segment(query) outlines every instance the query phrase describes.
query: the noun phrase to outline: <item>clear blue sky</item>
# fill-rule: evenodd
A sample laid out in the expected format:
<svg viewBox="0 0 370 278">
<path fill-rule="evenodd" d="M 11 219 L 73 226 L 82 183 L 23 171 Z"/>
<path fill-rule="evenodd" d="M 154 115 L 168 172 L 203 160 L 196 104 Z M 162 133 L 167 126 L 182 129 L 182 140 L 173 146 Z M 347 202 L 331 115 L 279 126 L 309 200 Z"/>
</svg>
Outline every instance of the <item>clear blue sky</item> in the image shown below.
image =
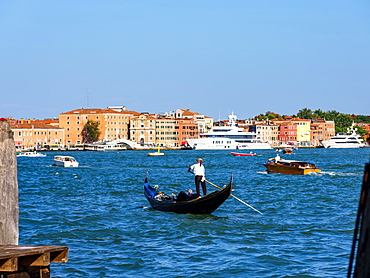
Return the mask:
<svg viewBox="0 0 370 278">
<path fill-rule="evenodd" d="M 61 1 L 53 0 L 1 0 L 0 8 L 0 117 L 29 118 L 46 118 L 57 117 L 60 113 L 80 108 L 105 108 L 110 105 L 124 105 L 130 110 L 139 112 L 162 113 L 179 108 L 187 108 L 211 117 L 225 119 L 230 112 L 234 112 L 240 119 L 246 119 L 267 111 L 290 115 L 295 114 L 302 108 L 329 110 L 366 115 L 370 115 L 370 0 L 289 1 L 239 0 L 189 0 L 185 1 L 167 0 L 144 1 L 136 0 L 65 0 Z"/>
</svg>

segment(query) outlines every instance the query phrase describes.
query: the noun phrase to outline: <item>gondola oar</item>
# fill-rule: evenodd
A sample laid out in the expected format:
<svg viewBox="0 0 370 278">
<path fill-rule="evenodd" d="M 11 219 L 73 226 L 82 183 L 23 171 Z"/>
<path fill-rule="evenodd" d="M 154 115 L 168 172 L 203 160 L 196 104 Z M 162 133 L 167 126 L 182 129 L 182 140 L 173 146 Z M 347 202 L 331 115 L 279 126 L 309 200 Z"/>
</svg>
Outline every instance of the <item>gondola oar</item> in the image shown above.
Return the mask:
<svg viewBox="0 0 370 278">
<path fill-rule="evenodd" d="M 242 200 L 238 198 L 232 194 L 229 195 L 233 197 L 237 200 L 251 208 L 262 215 L 263 215 L 263 213 L 259 211 Z M 216 185 L 211 182 L 210 182 L 207 180 L 205 180 L 205 181 L 214 186 L 217 188 L 222 190 L 222 188 Z"/>
</svg>

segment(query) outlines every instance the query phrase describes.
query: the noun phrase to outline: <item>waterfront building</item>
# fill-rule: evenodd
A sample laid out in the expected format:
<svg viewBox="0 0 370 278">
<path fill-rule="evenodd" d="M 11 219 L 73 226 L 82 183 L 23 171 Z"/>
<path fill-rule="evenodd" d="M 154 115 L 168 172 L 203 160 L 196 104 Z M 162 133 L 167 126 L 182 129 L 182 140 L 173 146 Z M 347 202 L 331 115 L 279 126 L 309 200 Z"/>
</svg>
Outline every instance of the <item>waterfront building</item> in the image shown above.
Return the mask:
<svg viewBox="0 0 370 278">
<path fill-rule="evenodd" d="M 261 123 L 250 125 L 249 126 L 249 132 L 253 132 L 257 135 L 256 139 L 258 139 L 262 141 L 263 142 L 268 142 L 271 146 L 275 146 L 278 145 L 278 138 L 279 132 L 278 127 L 277 125 L 273 125 Z"/>
<path fill-rule="evenodd" d="M 174 128 L 178 128 L 178 140 L 179 141 L 175 142 L 176 146 L 187 146 L 186 139 L 191 139 L 200 137 L 199 136 L 198 125 L 194 119 L 190 119 L 178 118 L 177 121 L 178 126 Z"/>
<path fill-rule="evenodd" d="M 198 130 L 199 134 L 204 133 L 211 131 L 212 131 L 213 127 L 213 118 L 205 116 L 205 115 L 190 111 L 190 109 L 176 109 L 178 110 L 168 112 L 167 114 L 168 116 L 172 116 L 176 118 L 189 119 L 193 119 L 198 126 Z"/>
<path fill-rule="evenodd" d="M 144 146 L 151 147 L 157 146 L 157 144 L 167 147 L 174 148 L 178 148 L 182 146 L 186 139 L 198 137 L 198 124 L 192 119 L 180 118 L 176 118 L 173 116 L 169 116 L 145 113 L 140 114 L 140 115 L 132 117 L 130 124 L 130 136 L 131 140 Z"/>
<path fill-rule="evenodd" d="M 62 113 L 59 116 L 59 126 L 65 129 L 65 141 L 67 145 L 71 145 L 85 143 L 82 134 L 82 132 L 88 120 L 99 122 L 99 127 L 100 135 L 99 140 L 112 140 L 120 138 L 123 139 L 129 139 L 129 125 L 131 117 L 140 113 L 132 111 L 117 111 L 110 109 L 82 109 L 84 108 Z"/>
<path fill-rule="evenodd" d="M 156 141 L 167 147 L 173 148 L 179 146 L 177 145 L 179 140 L 178 135 L 178 129 L 175 128 L 178 127 L 176 119 L 172 117 L 158 115 L 158 117 L 156 120 Z"/>
<path fill-rule="evenodd" d="M 310 135 L 311 137 L 310 142 L 311 140 L 311 146 L 320 146 L 322 141 L 328 140 L 334 136 L 335 136 L 335 125 L 334 121 L 327 121 L 324 119 L 313 118 L 315 119 L 311 119 Z"/>
<path fill-rule="evenodd" d="M 310 130 L 311 120 L 307 119 L 294 118 L 290 118 L 286 119 L 273 119 L 269 121 L 275 124 L 278 125 L 290 121 L 297 125 L 297 144 L 301 146 L 310 146 L 310 139 L 311 141 Z"/>
<path fill-rule="evenodd" d="M 153 147 L 157 145 L 156 134 L 156 118 L 154 114 L 142 113 L 142 114 L 134 116 L 130 120 L 130 124 L 129 137 L 133 142 L 139 143 L 143 146 Z"/>
<path fill-rule="evenodd" d="M 278 127 L 279 129 L 278 141 L 279 141 L 281 145 L 284 145 L 291 144 L 295 145 L 297 141 L 297 126 L 294 122 L 288 121 L 286 122 L 281 122 Z"/>
<path fill-rule="evenodd" d="M 52 144 L 56 149 L 60 149 L 64 148 L 65 142 L 64 140 L 65 136 L 64 129 L 59 127 L 48 124 L 42 123 L 32 123 L 25 122 L 21 123 L 16 122 L 11 124 L 11 128 L 13 135 L 15 144 L 18 149 L 36 149 L 49 148 Z"/>
</svg>

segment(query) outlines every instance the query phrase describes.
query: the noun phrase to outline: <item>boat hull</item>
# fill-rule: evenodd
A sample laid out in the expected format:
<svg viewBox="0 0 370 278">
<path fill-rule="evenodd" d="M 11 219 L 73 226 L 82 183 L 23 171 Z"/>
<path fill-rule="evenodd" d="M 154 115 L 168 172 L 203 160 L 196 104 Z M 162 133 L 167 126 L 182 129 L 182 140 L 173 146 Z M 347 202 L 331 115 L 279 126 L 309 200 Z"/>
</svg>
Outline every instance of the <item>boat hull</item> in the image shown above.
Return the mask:
<svg viewBox="0 0 370 278">
<path fill-rule="evenodd" d="M 230 195 L 232 187 L 232 176 L 228 185 L 224 189 L 220 190 L 216 190 L 202 197 L 194 199 L 187 201 L 177 202 L 172 199 L 157 200 L 152 197 L 155 191 L 149 184 L 146 178 L 144 185 L 144 194 L 153 208 L 160 211 L 168 212 L 172 212 L 182 214 L 210 214 L 215 211 L 218 207 L 222 205 Z"/>
<path fill-rule="evenodd" d="M 365 146 L 364 144 L 360 143 L 340 143 L 324 141 L 322 142 L 321 142 L 325 149 L 326 148 L 360 148 Z"/>
<path fill-rule="evenodd" d="M 149 153 L 146 155 L 151 156 L 164 156 L 164 153 L 160 153 L 156 152 L 157 153 Z"/>
<path fill-rule="evenodd" d="M 249 152 L 249 154 L 245 153 L 236 153 L 232 152 L 230 153 L 234 156 L 256 156 L 256 154 L 254 153 L 250 154 Z"/>
<path fill-rule="evenodd" d="M 252 143 L 254 142 L 248 143 L 241 143 L 229 138 L 225 138 L 209 137 L 211 138 L 188 139 L 186 140 L 189 145 L 192 149 L 201 150 L 228 150 L 226 149 L 235 150 L 239 149 L 242 150 L 265 149 L 272 149 L 271 145 L 267 143 L 258 142 Z"/>
</svg>

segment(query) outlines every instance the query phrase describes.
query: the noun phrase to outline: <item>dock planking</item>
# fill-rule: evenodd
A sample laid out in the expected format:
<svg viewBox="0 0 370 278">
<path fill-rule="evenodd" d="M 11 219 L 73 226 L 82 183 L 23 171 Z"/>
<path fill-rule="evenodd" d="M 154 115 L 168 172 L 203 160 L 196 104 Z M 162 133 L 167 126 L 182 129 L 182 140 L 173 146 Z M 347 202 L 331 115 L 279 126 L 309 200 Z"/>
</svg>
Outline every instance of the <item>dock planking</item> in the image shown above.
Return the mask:
<svg viewBox="0 0 370 278">
<path fill-rule="evenodd" d="M 35 277 L 46 278 L 50 277 L 50 263 L 64 263 L 68 261 L 68 247 L 64 246 L 54 246 L 18 245 L 0 245 L 0 277 L 7 277 L 18 278 L 23 277 Z"/>
</svg>

